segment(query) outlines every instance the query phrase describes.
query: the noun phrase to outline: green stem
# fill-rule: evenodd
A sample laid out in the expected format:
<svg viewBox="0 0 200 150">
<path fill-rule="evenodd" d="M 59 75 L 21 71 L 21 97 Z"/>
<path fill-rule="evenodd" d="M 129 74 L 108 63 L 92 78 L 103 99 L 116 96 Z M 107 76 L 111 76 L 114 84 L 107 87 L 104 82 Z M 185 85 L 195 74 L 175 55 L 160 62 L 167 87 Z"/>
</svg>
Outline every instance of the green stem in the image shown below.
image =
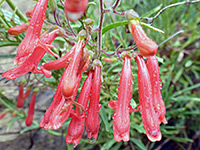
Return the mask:
<svg viewBox="0 0 200 150">
<path fill-rule="evenodd" d="M 17 14 L 19 18 L 25 22 L 29 22 L 28 21 L 26 17 L 15 5 L 12 1 L 13 0 L 6 0 L 7 3 L 13 11 L 16 10 L 16 14 Z"/>
</svg>

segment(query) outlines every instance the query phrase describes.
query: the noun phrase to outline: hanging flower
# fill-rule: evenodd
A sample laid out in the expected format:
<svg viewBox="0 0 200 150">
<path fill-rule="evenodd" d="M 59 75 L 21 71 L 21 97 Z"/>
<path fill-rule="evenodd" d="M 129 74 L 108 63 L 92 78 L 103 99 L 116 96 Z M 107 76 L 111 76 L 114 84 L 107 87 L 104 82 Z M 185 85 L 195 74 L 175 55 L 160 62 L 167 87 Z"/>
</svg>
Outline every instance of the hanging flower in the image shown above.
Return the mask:
<svg viewBox="0 0 200 150">
<path fill-rule="evenodd" d="M 34 51 L 29 57 L 23 64 L 17 67 L 7 71 L 2 74 L 2 76 L 10 80 L 13 80 L 18 77 L 27 74 L 28 72 L 32 72 L 38 74 L 43 74 L 47 77 L 49 78 L 51 76 L 51 72 L 45 70 L 41 70 L 37 69 L 37 66 L 40 61 L 46 52 L 45 50 L 40 47 L 36 47 Z M 40 37 L 41 41 L 47 44 L 51 44 L 55 38 L 59 35 L 60 31 L 59 29 L 56 29 L 49 33 L 44 32 Z"/>
<path fill-rule="evenodd" d="M 156 56 L 151 56 L 153 57 L 148 57 L 147 60 L 146 64 L 150 77 L 151 84 L 152 86 L 152 96 L 153 96 L 152 100 L 153 106 L 160 122 L 160 123 L 163 122 L 165 124 L 167 124 L 167 121 L 165 117 L 165 106 L 164 102 L 162 98 L 161 91 L 160 92 L 161 88 L 160 82 L 162 82 L 159 75 L 159 67 L 158 62 Z"/>
<path fill-rule="evenodd" d="M 71 49 L 68 53 L 70 53 L 71 57 L 69 64 L 65 63 L 66 68 L 62 76 L 58 85 L 58 87 L 52 103 L 47 110 L 43 118 L 40 123 L 40 127 L 42 127 L 45 129 L 54 128 L 52 129 L 57 129 L 61 127 L 63 123 L 67 120 L 71 112 L 73 105 L 71 104 L 75 104 L 80 109 L 84 110 L 83 106 L 76 102 L 74 100 L 77 93 L 78 88 L 80 84 L 81 76 L 83 71 L 84 65 L 83 68 L 79 68 L 80 65 L 83 62 L 81 58 L 82 58 L 83 47 L 84 45 L 83 40 L 80 38 L 76 44 L 73 48 L 73 52 L 71 53 Z M 59 62 L 61 63 L 60 67 L 64 66 L 62 60 L 68 60 L 68 57 L 64 56 L 66 57 L 61 60 L 57 61 L 53 61 L 55 62 L 47 65 L 43 64 L 43 68 L 47 68 L 52 69 L 50 65 L 54 66 L 55 64 L 53 63 L 57 63 Z"/>
<path fill-rule="evenodd" d="M 12 35 L 16 36 L 19 35 L 19 34 L 24 32 L 28 29 L 29 23 L 24 23 L 24 24 L 17 26 L 9 28 L 8 31 L 9 34 Z"/>
<path fill-rule="evenodd" d="M 84 129 L 85 117 L 86 111 L 86 110 L 90 96 L 90 94 L 92 82 L 93 71 L 90 71 L 87 78 L 84 83 L 82 88 L 78 99 L 78 103 L 84 107 L 85 111 L 85 112 L 81 112 L 83 111 L 78 108 L 80 107 L 77 107 L 75 111 L 72 115 L 71 121 L 68 128 L 67 132 L 66 141 L 68 143 L 74 143 L 72 144 L 77 145 L 79 143 L 83 133 Z"/>
<path fill-rule="evenodd" d="M 94 60 L 95 69 L 94 74 L 93 81 L 91 89 L 91 93 L 90 102 L 89 106 L 88 111 L 86 122 L 87 138 L 89 138 L 89 139 L 93 137 L 95 139 L 97 139 L 99 130 L 99 111 L 101 107 L 101 105 L 99 103 L 100 97 L 101 79 L 101 62 L 98 60 Z"/>
<path fill-rule="evenodd" d="M 23 84 L 21 81 L 19 84 L 19 93 L 17 101 L 17 106 L 18 108 L 22 108 L 23 106 L 23 88 L 24 90 Z"/>
<path fill-rule="evenodd" d="M 142 27 L 139 20 L 140 19 L 138 15 L 135 11 L 131 10 L 130 10 L 126 12 L 126 18 L 128 19 L 129 23 L 129 28 L 133 36 L 135 42 L 142 56 L 147 57 L 155 55 L 157 53 L 158 47 L 156 43 L 147 36 Z"/>
<path fill-rule="evenodd" d="M 67 18 L 68 19 L 72 21 L 76 21 L 80 19 L 86 10 L 87 9 L 88 1 L 89 0 L 65 0 L 64 7 L 64 11 Z"/>
<path fill-rule="evenodd" d="M 160 141 L 162 137 L 161 133 L 159 129 L 159 122 L 158 118 L 154 109 L 153 100 L 152 89 L 149 72 L 148 71 L 144 60 L 142 56 L 136 56 L 136 58 L 135 58 L 138 64 L 138 77 L 139 95 L 139 110 L 141 111 L 142 119 L 145 131 L 149 140 L 153 142 L 158 141 Z"/>
<path fill-rule="evenodd" d="M 36 4 L 32 13 L 29 26 L 26 33 L 25 37 L 18 47 L 17 50 L 17 55 L 14 60 L 14 64 L 16 65 L 17 64 L 21 65 L 25 62 L 26 62 L 33 52 L 35 48 L 40 48 L 48 52 L 54 56 L 57 57 L 59 56 L 50 50 L 50 48 L 53 48 L 53 46 L 49 45 L 44 42 L 40 40 L 40 34 L 44 20 L 46 19 L 46 10 L 48 2 L 48 0 L 38 0 Z"/>
<path fill-rule="evenodd" d="M 38 89 L 34 89 L 36 90 L 33 90 L 31 101 L 29 105 L 29 109 L 28 114 L 25 121 L 26 125 L 29 126 L 32 124 L 34 113 L 35 106 L 36 94 L 38 93 Z"/>
<path fill-rule="evenodd" d="M 130 110 L 129 111 L 130 106 L 130 102 L 132 95 L 132 80 L 131 63 L 131 59 L 129 55 L 125 55 L 124 59 L 124 63 L 123 68 L 121 72 L 121 75 L 118 90 L 118 97 L 117 101 L 110 101 L 109 103 L 109 107 L 113 108 L 115 111 L 113 117 L 113 127 L 114 139 L 118 142 L 120 142 L 122 140 L 125 142 L 129 141 L 130 137 L 130 114 L 129 116 Z"/>
</svg>

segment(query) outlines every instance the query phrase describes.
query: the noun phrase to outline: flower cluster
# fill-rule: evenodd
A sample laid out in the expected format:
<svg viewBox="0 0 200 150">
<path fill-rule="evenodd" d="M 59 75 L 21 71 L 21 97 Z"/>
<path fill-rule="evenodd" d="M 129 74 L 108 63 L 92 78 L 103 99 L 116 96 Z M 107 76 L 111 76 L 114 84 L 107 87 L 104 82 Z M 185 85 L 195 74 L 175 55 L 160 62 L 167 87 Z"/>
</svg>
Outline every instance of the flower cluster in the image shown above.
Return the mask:
<svg viewBox="0 0 200 150">
<path fill-rule="evenodd" d="M 78 35 L 76 43 L 73 46 L 64 56 L 51 62 L 43 63 L 38 70 L 37 67 L 40 61 L 47 52 L 56 57 L 59 55 L 49 49 L 54 47 L 50 45 L 56 37 L 64 35 L 63 31 L 57 28 L 48 33 L 46 31 L 41 34 L 43 23 L 46 17 L 46 11 L 49 0 L 38 0 L 33 10 L 27 12 L 26 15 L 30 18 L 29 22 L 9 29 L 9 33 L 13 35 L 17 35 L 23 32 L 27 31 L 23 40 L 17 49 L 17 55 L 14 60 L 14 64 L 19 66 L 3 73 L 3 77 L 12 80 L 29 72 L 37 74 L 43 74 L 48 78 L 52 77 L 51 70 L 55 70 L 65 68 L 59 83 L 51 104 L 46 111 L 39 125 L 45 129 L 59 129 L 68 118 L 72 118 L 67 131 L 66 142 L 76 145 L 79 143 L 84 130 L 84 124 L 86 124 L 87 137 L 97 139 L 100 125 L 99 120 L 99 111 L 101 107 L 99 103 L 100 99 L 101 83 L 101 63 L 98 57 L 91 57 L 90 52 L 86 47 L 90 35 L 88 36 L 92 30 L 81 30 Z M 140 53 L 134 57 L 138 65 L 139 104 L 137 109 L 133 109 L 130 104 L 132 97 L 133 85 L 131 63 L 132 56 L 128 53 L 123 54 L 124 64 L 121 73 L 118 89 L 118 99 L 109 101 L 109 107 L 114 109 L 113 122 L 113 127 L 114 139 L 118 142 L 123 141 L 127 142 L 130 138 L 130 113 L 140 110 L 143 123 L 148 139 L 153 142 L 161 140 L 161 133 L 158 126 L 162 123 L 166 124 L 165 109 L 161 94 L 161 80 L 159 76 L 159 67 L 157 59 L 155 55 L 158 49 L 158 45 L 146 35 L 140 24 L 139 17 L 134 11 L 130 10 L 125 14 L 129 22 L 129 27 Z M 88 0 L 65 0 L 64 7 L 66 18 L 72 21 L 75 21 L 81 18 L 87 8 Z M 35 100 L 38 89 L 32 90 L 32 96 L 26 121 L 26 125 L 30 126 L 33 120 Z M 17 107 L 22 108 L 24 99 L 30 94 L 32 87 L 28 88 L 23 94 L 23 83 L 19 84 L 19 94 L 17 102 Z M 77 103 L 75 100 L 82 76 L 83 72 L 88 75 L 83 85 Z M 112 63 L 112 59 L 107 58 L 105 61 Z M 143 56 L 147 58 L 145 63 Z"/>
</svg>

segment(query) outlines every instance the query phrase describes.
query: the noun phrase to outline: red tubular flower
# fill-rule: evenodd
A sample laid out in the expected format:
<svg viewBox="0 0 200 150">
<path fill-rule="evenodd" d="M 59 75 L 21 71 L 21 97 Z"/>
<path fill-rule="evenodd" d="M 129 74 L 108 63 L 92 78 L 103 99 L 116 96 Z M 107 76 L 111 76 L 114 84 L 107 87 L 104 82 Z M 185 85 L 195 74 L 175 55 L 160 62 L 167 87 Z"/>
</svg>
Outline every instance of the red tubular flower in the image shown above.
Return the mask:
<svg viewBox="0 0 200 150">
<path fill-rule="evenodd" d="M 42 47 L 37 47 L 27 60 L 20 66 L 7 71 L 2 74 L 2 76 L 10 80 L 13 80 L 18 77 L 27 74 L 29 72 L 31 72 L 39 74 L 43 74 L 47 77 L 49 77 L 51 76 L 51 72 L 44 71 L 46 70 L 41 70 L 37 69 L 37 66 L 40 61 L 46 52 L 46 51 L 41 48 Z M 54 39 L 59 35 L 57 34 L 61 32 L 60 31 L 59 29 L 56 29 L 49 33 L 46 33 L 46 32 L 41 35 L 41 41 L 47 44 L 48 44 L 52 43 Z"/>
<path fill-rule="evenodd" d="M 76 21 L 80 19 L 86 10 L 87 9 L 88 1 L 89 0 L 65 0 L 64 7 L 64 11 L 67 18 L 68 19 L 72 21 Z"/>
<path fill-rule="evenodd" d="M 150 78 L 149 72 L 148 72 L 144 59 L 141 57 L 143 56 L 136 56 L 136 58 L 138 65 L 138 77 L 139 95 L 139 108 L 141 112 L 143 124 L 148 138 L 151 142 L 160 141 L 162 137 L 161 133 L 159 129 L 159 122 L 158 118 L 154 109 L 153 102 L 152 98 L 153 98 L 152 92 L 152 88 Z"/>
<path fill-rule="evenodd" d="M 99 130 L 99 111 L 101 107 L 100 103 L 99 105 L 100 96 L 101 78 L 101 67 L 100 62 L 99 60 L 95 60 L 94 65 L 95 63 L 95 70 L 94 74 L 93 81 L 91 89 L 91 93 L 90 102 L 89 106 L 88 111 L 86 122 L 87 138 L 89 138 L 89 139 L 93 137 L 95 139 L 97 139 Z"/>
<path fill-rule="evenodd" d="M 34 49 L 39 47 L 45 51 L 49 52 L 51 54 L 56 57 L 58 57 L 58 55 L 54 53 L 49 49 L 53 47 L 40 40 L 40 34 L 44 20 L 46 19 L 46 10 L 48 2 L 48 0 L 38 0 L 34 8 L 31 19 L 30 20 L 30 24 L 29 26 L 26 34 L 25 37 L 18 47 L 17 50 L 17 55 L 14 60 L 14 65 L 18 64 L 20 65 L 27 61 L 27 60 L 31 55 L 33 53 Z"/>
<path fill-rule="evenodd" d="M 23 106 L 23 83 L 20 83 L 19 86 L 19 93 L 17 101 L 17 106 L 18 108 L 22 108 Z"/>
<path fill-rule="evenodd" d="M 29 10 L 26 12 L 26 16 L 30 18 L 31 18 L 34 11 L 35 10 Z"/>
<path fill-rule="evenodd" d="M 24 32 L 28 29 L 29 23 L 24 23 L 24 24 L 17 26 L 9 28 L 8 31 L 9 34 L 12 35 L 16 36 L 19 35 L 19 34 Z"/>
<path fill-rule="evenodd" d="M 62 80 L 61 86 L 61 90 L 62 94 L 65 98 L 69 98 L 73 95 L 76 84 L 77 83 L 78 71 L 80 63 L 83 50 L 83 40 L 79 40 L 74 51 L 73 56 L 70 62 L 66 72 L 64 75 L 63 82 Z"/>
<path fill-rule="evenodd" d="M 115 111 L 113 117 L 113 127 L 114 139 L 118 142 L 120 142 L 122 140 L 126 142 L 129 141 L 130 137 L 130 114 L 129 116 L 130 110 L 129 111 L 130 105 L 130 101 L 132 97 L 132 79 L 131 64 L 131 60 L 130 56 L 126 55 L 124 61 L 123 70 L 122 68 L 121 75 L 118 90 L 119 92 L 117 101 L 110 101 L 109 103 L 109 107 L 113 108 Z"/>
<path fill-rule="evenodd" d="M 133 10 L 129 10 L 128 12 L 127 10 L 126 16 L 129 21 L 129 28 L 133 36 L 135 42 L 142 56 L 147 57 L 155 55 L 157 53 L 158 47 L 156 43 L 147 36 L 142 27 L 140 24 L 139 18 L 138 14 L 134 11 Z"/>
<path fill-rule="evenodd" d="M 146 65 L 149 72 L 152 88 L 153 102 L 152 100 L 154 108 L 160 122 L 160 123 L 163 122 L 165 124 L 167 124 L 167 121 L 165 117 L 165 105 L 163 100 L 162 97 L 160 90 L 161 90 L 160 81 L 162 82 L 159 75 L 159 67 L 158 62 L 156 56 L 151 56 L 153 57 L 148 57 L 147 60 Z"/>
<path fill-rule="evenodd" d="M 75 102 L 74 101 L 80 83 L 81 77 L 82 72 L 84 68 L 79 68 L 80 63 L 81 65 L 81 61 L 83 46 L 83 40 L 79 40 L 74 47 L 70 51 L 74 50 L 73 51 L 71 55 L 71 59 L 69 64 L 68 66 L 66 62 L 66 68 L 59 83 L 53 102 L 46 112 L 43 119 L 41 121 L 39 125 L 45 129 L 54 128 L 52 129 L 57 129 L 61 127 L 63 123 L 67 120 L 71 112 L 73 105 L 71 104 L 74 104 L 81 109 L 84 109 L 83 106 Z M 48 65 L 44 65 L 44 68 L 48 68 L 51 69 L 51 65 L 55 66 L 54 65 L 54 63 L 52 63 Z M 62 64 L 59 66 L 64 66 L 62 61 L 57 61 L 55 63 L 61 62 L 60 63 Z M 80 72 L 79 69 L 83 69 Z M 67 59 L 63 59 L 63 61 L 65 60 Z"/>
<path fill-rule="evenodd" d="M 25 121 L 26 125 L 29 126 L 32 124 L 34 114 L 35 102 L 37 92 L 35 91 L 33 91 L 31 101 L 29 105 L 29 109 L 28 114 Z"/>
<path fill-rule="evenodd" d="M 85 116 L 85 112 L 80 112 L 79 107 L 77 107 L 75 113 L 75 115 L 73 115 L 67 131 L 66 142 L 69 143 L 74 143 L 72 144 L 77 145 L 79 143 L 82 136 L 82 134 L 84 130 Z M 84 108 L 86 110 L 88 103 L 88 101 L 90 97 L 90 93 L 91 89 L 92 81 L 93 72 L 91 71 L 90 71 L 87 78 L 84 83 L 81 91 L 79 96 L 78 103 L 81 104 Z"/>
<path fill-rule="evenodd" d="M 6 114 L 6 112 L 4 112 L 0 114 L 0 119 L 2 119 Z"/>
</svg>

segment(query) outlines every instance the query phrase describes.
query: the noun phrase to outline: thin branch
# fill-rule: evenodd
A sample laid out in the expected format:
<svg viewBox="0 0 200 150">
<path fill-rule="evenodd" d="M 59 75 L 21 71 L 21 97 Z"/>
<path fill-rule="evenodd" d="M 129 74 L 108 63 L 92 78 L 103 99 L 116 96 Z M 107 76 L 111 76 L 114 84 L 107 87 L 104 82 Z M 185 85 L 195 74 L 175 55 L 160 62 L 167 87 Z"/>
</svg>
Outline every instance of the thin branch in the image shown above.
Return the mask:
<svg viewBox="0 0 200 150">
<path fill-rule="evenodd" d="M 193 0 L 195 1 L 185 0 L 187 1 L 175 3 L 167 6 L 162 9 L 152 18 L 149 19 L 151 19 L 150 23 L 151 23 L 162 13 L 167 9 L 175 6 L 186 4 L 189 4 L 187 5 L 195 3 L 200 2 L 200 0 Z M 146 19 L 148 20 L 148 18 L 143 18 Z"/>
<path fill-rule="evenodd" d="M 64 7 L 64 4 L 62 0 L 60 0 L 60 2 Z"/>
<path fill-rule="evenodd" d="M 103 0 L 100 0 L 100 17 L 99 26 L 98 41 L 98 48 L 96 58 L 98 59 L 100 56 L 101 51 L 102 47 L 102 27 L 103 23 L 104 13 Z"/>
<path fill-rule="evenodd" d="M 120 49 L 120 51 L 127 51 L 132 50 L 138 47 L 135 45 L 132 47 Z"/>
<path fill-rule="evenodd" d="M 73 30 L 68 19 L 67 18 L 67 22 L 70 29 L 74 37 L 75 36 L 76 37 L 77 36 Z"/>
</svg>

